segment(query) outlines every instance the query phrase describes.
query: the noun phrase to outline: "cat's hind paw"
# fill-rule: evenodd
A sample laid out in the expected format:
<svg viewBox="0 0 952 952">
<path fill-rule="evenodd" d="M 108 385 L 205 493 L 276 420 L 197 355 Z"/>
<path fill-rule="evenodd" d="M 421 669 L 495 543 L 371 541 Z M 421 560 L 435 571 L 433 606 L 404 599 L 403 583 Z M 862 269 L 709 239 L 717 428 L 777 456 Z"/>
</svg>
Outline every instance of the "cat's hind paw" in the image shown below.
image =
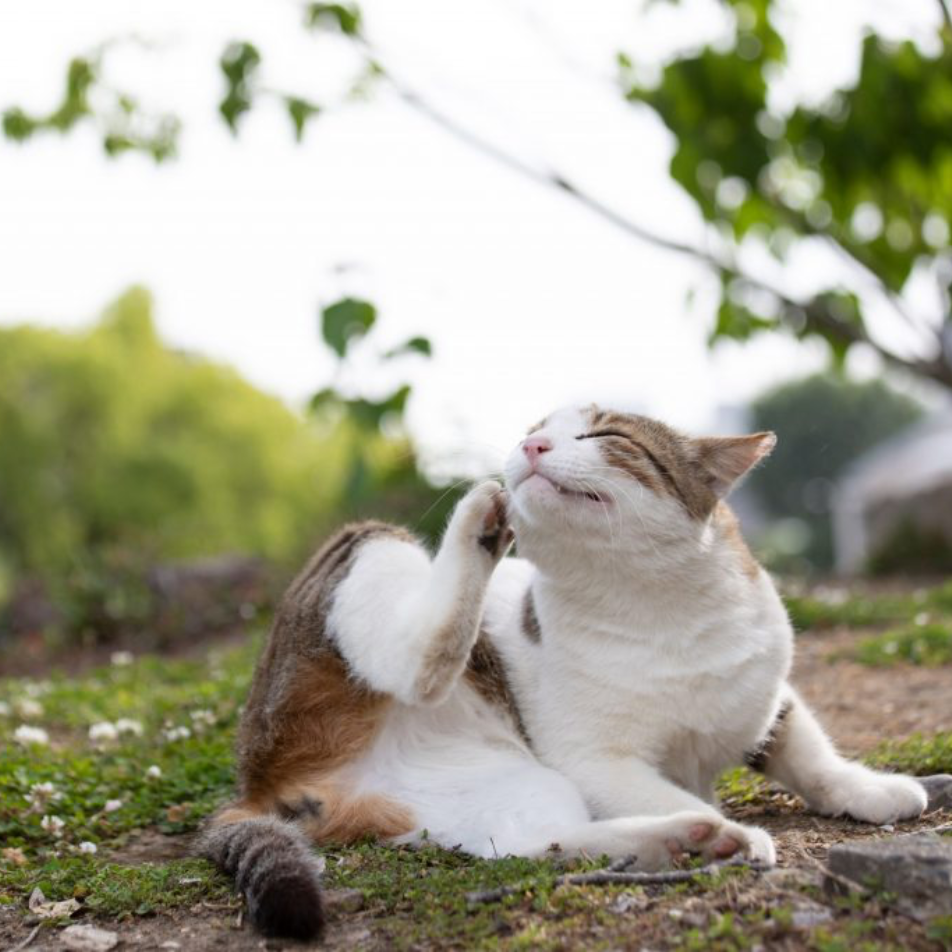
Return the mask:
<svg viewBox="0 0 952 952">
<path fill-rule="evenodd" d="M 465 545 L 474 544 L 489 554 L 494 561 L 503 557 L 513 540 L 513 532 L 509 525 L 507 514 L 508 496 L 500 483 L 490 480 L 477 485 L 458 504 L 451 523 L 450 531 L 459 536 Z"/>
<path fill-rule="evenodd" d="M 771 866 L 776 863 L 776 851 L 772 840 L 767 832 L 759 828 L 735 823 L 715 813 L 685 811 L 674 814 L 659 821 L 658 834 L 666 854 L 648 856 L 647 852 L 641 857 L 646 867 L 658 868 L 685 854 L 699 855 L 708 861 L 722 860 L 734 857 L 743 858 L 760 865 Z"/>
</svg>

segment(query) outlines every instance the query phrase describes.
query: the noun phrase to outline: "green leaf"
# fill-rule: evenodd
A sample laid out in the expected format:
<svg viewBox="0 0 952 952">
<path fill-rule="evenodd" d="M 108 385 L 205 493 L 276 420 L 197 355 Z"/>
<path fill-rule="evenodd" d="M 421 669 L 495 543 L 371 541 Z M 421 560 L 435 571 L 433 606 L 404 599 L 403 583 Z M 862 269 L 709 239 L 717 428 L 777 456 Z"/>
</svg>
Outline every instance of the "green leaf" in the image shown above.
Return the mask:
<svg viewBox="0 0 952 952">
<path fill-rule="evenodd" d="M 325 308 L 322 313 L 322 335 L 325 341 L 339 357 L 343 358 L 351 341 L 364 336 L 372 327 L 376 319 L 376 308 L 368 302 L 351 298 L 345 298 Z"/>
<path fill-rule="evenodd" d="M 319 106 L 299 97 L 287 96 L 285 102 L 288 112 L 294 127 L 296 141 L 302 142 L 307 122 L 321 111 Z"/>
<path fill-rule="evenodd" d="M 240 117 L 251 108 L 254 95 L 254 78 L 262 59 L 255 46 L 247 42 L 232 42 L 225 50 L 220 60 L 220 67 L 227 84 L 226 93 L 219 105 L 219 110 L 233 134 L 237 131 L 237 123 Z"/>
<path fill-rule="evenodd" d="M 311 3 L 306 8 L 306 25 L 313 28 L 323 28 L 329 25 L 337 29 L 342 33 L 348 36 L 355 36 L 359 34 L 362 23 L 362 15 L 359 7 L 355 4 Z"/>
<path fill-rule="evenodd" d="M 308 409 L 313 413 L 318 413 L 330 407 L 341 403 L 341 398 L 337 391 L 333 388 L 328 387 L 321 390 L 314 394 L 308 402 Z"/>
<path fill-rule="evenodd" d="M 373 401 L 362 398 L 347 401 L 347 407 L 349 415 L 358 425 L 370 429 L 377 429 L 385 417 L 391 416 L 402 417 L 405 411 L 406 404 L 412 388 L 408 385 L 403 385 L 396 390 L 387 397 L 379 401 Z"/>
<path fill-rule="evenodd" d="M 400 345 L 390 350 L 383 355 L 385 359 L 392 359 L 407 354 L 414 353 L 419 354 L 428 358 L 432 356 L 432 344 L 428 338 L 420 336 L 414 336 Z"/>
</svg>

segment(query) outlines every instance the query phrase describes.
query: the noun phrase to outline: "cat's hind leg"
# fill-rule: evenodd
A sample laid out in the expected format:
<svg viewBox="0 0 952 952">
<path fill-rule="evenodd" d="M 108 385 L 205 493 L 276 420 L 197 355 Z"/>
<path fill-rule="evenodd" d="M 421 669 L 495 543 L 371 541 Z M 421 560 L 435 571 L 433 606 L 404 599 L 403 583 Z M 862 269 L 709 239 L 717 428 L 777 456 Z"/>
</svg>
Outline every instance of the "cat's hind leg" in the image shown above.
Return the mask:
<svg viewBox="0 0 952 952">
<path fill-rule="evenodd" d="M 388 536 L 366 542 L 352 566 L 333 594 L 328 619 L 328 632 L 355 677 L 375 691 L 411 705 L 440 704 L 451 691 L 465 667 L 478 634 L 486 589 L 493 570 L 513 538 L 506 522 L 505 495 L 499 483 L 489 481 L 474 488 L 459 503 L 447 527 L 438 552 L 432 560 L 420 544 Z"/>
<path fill-rule="evenodd" d="M 789 689 L 771 732 L 762 745 L 748 756 L 748 764 L 801 796 L 810 808 L 821 814 L 831 816 L 848 816 L 867 823 L 882 824 L 918 816 L 926 809 L 927 797 L 923 786 L 911 777 L 879 772 L 842 757 L 809 709 L 793 690 Z"/>
</svg>

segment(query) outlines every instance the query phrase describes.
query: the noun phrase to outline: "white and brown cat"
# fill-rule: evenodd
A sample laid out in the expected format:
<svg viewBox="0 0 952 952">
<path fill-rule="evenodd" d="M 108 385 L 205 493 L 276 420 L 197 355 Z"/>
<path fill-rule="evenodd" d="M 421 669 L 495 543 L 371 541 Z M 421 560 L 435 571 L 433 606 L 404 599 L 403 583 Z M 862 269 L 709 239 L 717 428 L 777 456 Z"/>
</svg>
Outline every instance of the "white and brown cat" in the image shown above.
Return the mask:
<svg viewBox="0 0 952 952">
<path fill-rule="evenodd" d="M 258 666 L 239 734 L 240 800 L 216 815 L 202 839 L 203 851 L 237 879 L 254 923 L 264 932 L 306 937 L 318 934 L 322 922 L 316 866 L 307 842 L 347 842 L 370 834 L 393 844 L 426 841 L 481 856 L 637 856 L 636 868 L 660 868 L 685 851 L 715 858 L 739 854 L 770 864 L 776 853 L 766 831 L 727 820 L 717 809 L 713 784 L 723 769 L 745 762 L 799 794 L 815 811 L 879 824 L 920 815 L 928 802 L 923 786 L 909 777 L 879 773 L 842 758 L 788 682 L 793 641 L 790 623 L 771 579 L 750 556 L 724 498 L 735 482 L 774 447 L 773 434 L 694 440 L 650 419 L 592 408 L 558 411 L 537 426 L 513 452 L 504 472 L 508 495 L 496 481 L 479 485 L 460 501 L 435 557 L 404 530 L 373 522 L 350 526 L 326 543 L 289 588 Z M 514 531 L 519 557 L 503 559 Z"/>
</svg>

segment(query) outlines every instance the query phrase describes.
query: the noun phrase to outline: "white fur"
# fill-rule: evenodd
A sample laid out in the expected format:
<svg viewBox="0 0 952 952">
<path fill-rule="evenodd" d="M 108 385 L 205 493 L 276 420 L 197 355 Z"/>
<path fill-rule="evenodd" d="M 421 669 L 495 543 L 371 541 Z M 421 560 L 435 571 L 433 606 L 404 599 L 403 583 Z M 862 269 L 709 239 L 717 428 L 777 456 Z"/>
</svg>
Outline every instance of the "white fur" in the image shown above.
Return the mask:
<svg viewBox="0 0 952 952">
<path fill-rule="evenodd" d="M 499 486 L 485 483 L 461 502 L 434 561 L 412 543 L 389 540 L 368 542 L 336 595 L 329 625 L 355 675 L 398 700 L 369 754 L 350 768 L 359 789 L 383 793 L 410 806 L 419 824 L 409 841 L 429 840 L 480 855 L 540 855 L 556 842 L 563 853 L 637 855 L 643 869 L 661 865 L 682 848 L 716 855 L 730 838 L 747 854 L 770 863 L 775 853 L 766 832 L 725 821 L 714 805 L 714 780 L 764 739 L 784 703 L 792 706 L 768 771 L 819 811 L 880 823 L 920 814 L 926 803 L 923 787 L 909 778 L 881 774 L 842 759 L 810 713 L 786 683 L 792 657 L 792 633 L 784 608 L 766 572 L 755 577 L 713 520 L 697 521 L 670 498 L 658 495 L 603 462 L 595 440 L 578 440 L 588 427 L 584 410 L 555 413 L 539 433 L 553 443 L 534 473 L 518 447 L 508 462 L 509 510 L 522 559 L 506 559 L 493 571 L 493 560 L 475 543 Z M 528 748 L 502 710 L 481 699 L 460 675 L 480 620 L 504 659 L 532 745 Z M 440 691 L 421 692 L 421 664 L 455 617 L 467 634 Z M 524 597 L 530 585 L 543 635 L 538 645 L 521 632 Z M 603 502 L 556 490 L 554 485 L 602 496 Z"/>
</svg>

